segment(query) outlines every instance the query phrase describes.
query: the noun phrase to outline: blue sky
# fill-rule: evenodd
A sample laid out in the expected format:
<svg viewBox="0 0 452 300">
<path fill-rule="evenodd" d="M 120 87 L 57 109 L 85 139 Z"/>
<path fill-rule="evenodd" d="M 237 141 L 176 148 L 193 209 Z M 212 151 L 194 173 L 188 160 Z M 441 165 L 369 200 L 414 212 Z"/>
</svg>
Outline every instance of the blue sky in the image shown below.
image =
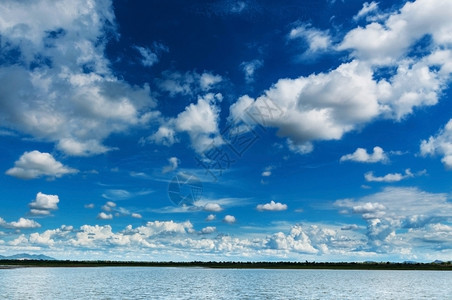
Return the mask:
<svg viewBox="0 0 452 300">
<path fill-rule="evenodd" d="M 160 1 L 6 1 L 0 3 L 0 191 L 0 256 L 21 252 L 40 253 L 63 259 L 174 260 L 274 260 L 359 261 L 450 260 L 452 256 L 452 116 L 451 112 L 452 2 L 445 0 L 389 1 L 367 2 L 354 0 L 292 1 Z M 192 177 L 202 184 L 202 192 L 179 205 L 170 199 L 168 190 L 185 197 L 190 191 L 186 185 L 175 191 L 171 181 Z"/>
</svg>

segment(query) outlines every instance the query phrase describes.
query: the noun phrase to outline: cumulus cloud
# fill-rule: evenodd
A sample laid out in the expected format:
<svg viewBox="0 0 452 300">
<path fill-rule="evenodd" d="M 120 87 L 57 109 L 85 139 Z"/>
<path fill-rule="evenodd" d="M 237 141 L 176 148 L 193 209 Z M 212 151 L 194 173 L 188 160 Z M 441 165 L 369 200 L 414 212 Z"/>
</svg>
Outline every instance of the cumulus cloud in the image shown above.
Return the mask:
<svg viewBox="0 0 452 300">
<path fill-rule="evenodd" d="M 378 96 L 385 116 L 399 120 L 412 113 L 414 108 L 418 107 L 435 105 L 450 76 L 451 70 L 451 65 L 446 58 L 451 56 L 450 43 L 452 39 L 450 21 L 452 4 L 448 2 L 439 0 L 432 1 L 418 0 L 413 2 L 408 2 L 398 11 L 387 14 L 382 23 L 374 22 L 369 24 L 365 27 L 358 27 L 348 32 L 338 49 L 351 51 L 352 56 L 371 65 L 377 70 L 382 66 L 393 66 L 396 70 L 395 74 L 390 74 L 388 79 L 380 79 L 378 83 L 379 89 Z M 424 37 L 430 37 L 425 46 L 426 54 L 422 56 L 410 56 L 411 48 Z"/>
<path fill-rule="evenodd" d="M 116 203 L 115 203 L 111 201 L 107 201 L 101 208 L 103 210 L 107 212 L 111 212 L 116 206 Z"/>
<path fill-rule="evenodd" d="M 259 211 L 282 211 L 287 210 L 287 205 L 279 202 L 274 202 L 273 199 L 270 203 L 262 204 L 257 205 L 256 208 Z"/>
<path fill-rule="evenodd" d="M 42 233 L 37 233 L 37 232 L 30 234 L 28 239 L 31 244 L 35 245 L 51 247 L 60 244 L 62 240 L 67 239 L 73 232 L 74 227 L 70 226 L 62 225 L 60 228 L 47 230 Z"/>
<path fill-rule="evenodd" d="M 162 145 L 167 146 L 171 146 L 178 141 L 175 130 L 169 126 L 167 125 L 161 125 L 155 133 L 145 139 L 145 140 L 153 143 Z"/>
<path fill-rule="evenodd" d="M 232 224 L 236 222 L 236 218 L 234 216 L 230 215 L 226 215 L 223 220 L 225 223 Z"/>
<path fill-rule="evenodd" d="M 175 129 L 180 132 L 187 132 L 190 138 L 192 147 L 196 152 L 201 153 L 210 147 L 214 144 L 218 145 L 223 143 L 219 131 L 219 113 L 220 109 L 216 103 L 222 100 L 222 94 L 213 94 L 211 93 L 199 98 L 196 104 L 193 103 L 186 107 L 184 111 L 180 113 L 174 121 Z"/>
<path fill-rule="evenodd" d="M 247 119 L 247 115 L 246 113 L 251 107 L 254 103 L 254 99 L 248 96 L 249 95 L 245 95 L 240 97 L 239 96 L 238 100 L 229 107 L 229 121 L 236 123 L 238 123 Z"/>
<path fill-rule="evenodd" d="M 98 219 L 105 220 L 109 220 L 113 219 L 113 215 L 111 214 L 106 213 L 104 212 L 100 212 L 97 217 Z"/>
<path fill-rule="evenodd" d="M 262 126 L 276 128 L 279 136 L 287 138 L 289 149 L 302 154 L 313 151 L 313 141 L 332 140 L 339 140 L 347 133 L 357 129 L 379 117 L 387 118 L 399 121 L 411 114 L 416 108 L 435 105 L 450 77 L 452 70 L 450 44 L 452 40 L 452 26 L 449 21 L 452 16 L 452 3 L 440 0 L 418 0 L 414 2 L 408 2 L 399 10 L 388 13 L 380 23 L 374 22 L 364 27 L 358 27 L 348 32 L 335 50 L 346 50 L 350 52 L 350 60 L 327 72 L 298 77 L 293 79 L 280 79 L 260 96 L 255 99 L 248 97 L 241 97 L 230 109 L 231 113 L 245 102 L 253 108 L 247 111 L 255 115 L 255 122 Z M 431 36 L 431 40 L 425 46 L 426 53 L 412 56 L 410 51 L 424 36 Z M 306 26 L 291 32 L 292 37 L 305 34 Z M 327 42 L 319 43 L 317 49 L 326 48 Z M 388 67 L 395 72 L 385 71 Z"/>
<path fill-rule="evenodd" d="M 436 1 L 422 0 L 418 0 L 413 2 L 407 2 L 399 11 L 389 15 L 383 24 L 375 22 L 369 24 L 365 27 L 358 27 L 347 34 L 338 49 L 352 49 L 355 56 L 368 61 L 381 64 L 391 63 L 404 56 L 408 48 L 418 40 L 427 34 L 431 34 L 434 42 L 440 45 L 444 45 L 450 42 L 452 38 L 451 31 L 452 26 L 449 21 L 451 13 L 452 4 L 447 1 L 435 0 Z M 367 7 L 372 9 L 372 3 Z"/>
<path fill-rule="evenodd" d="M 114 75 L 104 54 L 108 36 L 115 36 L 115 19 L 111 0 L 96 1 L 91 5 L 86 5 L 85 1 L 63 1 L 55 5 L 47 1 L 41 0 L 30 3 L 7 0 L 0 3 L 0 9 L 3 13 L 0 19 L 0 30 L 5 54 L 14 51 L 19 53 L 18 57 L 9 59 L 0 65 L 0 92 L 2 96 L 0 103 L 0 126 L 47 141 L 55 142 L 58 149 L 69 155 L 83 156 L 100 154 L 116 148 L 103 145 L 103 140 L 113 133 L 146 123 L 159 114 L 152 111 L 156 103 L 150 96 L 149 86 L 132 86 Z"/>
<path fill-rule="evenodd" d="M 9 223 L 4 220 L 4 219 L 0 217 L 0 227 L 12 229 L 23 229 L 38 228 L 42 226 L 34 220 L 26 219 L 21 217 L 18 221 L 14 221 Z"/>
<path fill-rule="evenodd" d="M 216 219 L 216 216 L 214 214 L 210 214 L 206 217 L 206 221 L 212 221 Z"/>
<path fill-rule="evenodd" d="M 14 167 L 7 170 L 5 174 L 12 176 L 22 179 L 33 179 L 38 178 L 44 176 L 51 178 L 58 178 L 64 175 L 69 174 L 73 174 L 78 172 L 78 170 L 65 166 L 60 162 L 56 161 L 52 155 L 48 153 L 42 153 L 36 150 L 30 152 L 26 152 L 15 162 Z"/>
<path fill-rule="evenodd" d="M 295 79 L 281 79 L 261 96 L 250 101 L 249 97 L 240 98 L 250 104 L 249 114 L 254 116 L 255 122 L 262 126 L 278 128 L 277 135 L 288 138 L 292 148 L 305 153 L 313 150 L 311 142 L 315 140 L 338 140 L 346 133 L 369 121 L 379 114 L 379 107 L 375 93 L 377 87 L 372 77 L 372 72 L 366 65 L 354 61 L 349 63 L 345 63 L 336 69 L 328 73 L 323 73 Z M 347 85 L 347 89 L 342 88 Z"/>
<path fill-rule="evenodd" d="M 30 209 L 30 213 L 33 215 L 50 215 L 51 211 L 57 210 L 58 208 L 57 204 L 59 203 L 59 199 L 58 195 L 49 195 L 39 192 L 37 193 L 35 201 L 31 202 L 29 205 Z"/>
<path fill-rule="evenodd" d="M 208 204 L 204 205 L 203 210 L 209 212 L 220 212 L 224 209 L 217 203 L 206 203 Z"/>
<path fill-rule="evenodd" d="M 352 199 L 345 199 L 336 201 L 335 206 L 339 208 L 343 214 L 356 214 L 361 216 L 367 223 L 367 234 L 369 249 L 380 251 L 389 251 L 398 247 L 398 243 L 402 240 L 409 246 L 412 237 L 405 231 L 420 228 L 425 228 L 431 225 L 443 222 L 447 222 L 452 216 L 452 204 L 448 202 L 448 195 L 439 193 L 429 193 L 413 187 L 401 188 L 403 187 L 387 187 L 380 192 L 363 197 L 356 200 Z"/>
<path fill-rule="evenodd" d="M 136 227 L 129 225 L 122 229 L 115 230 L 109 225 L 84 225 L 76 229 L 71 226 L 64 226 L 39 233 L 22 234 L 2 245 L 11 249 L 41 249 L 45 247 L 62 250 L 61 257 L 73 258 L 74 254 L 81 258 L 86 257 L 86 250 L 108 250 L 109 258 L 120 257 L 131 251 L 138 257 L 149 257 L 149 250 L 156 259 L 182 259 L 190 255 L 206 260 L 220 257 L 244 259 L 251 256 L 265 260 L 272 258 L 296 259 L 301 253 L 307 259 L 316 259 L 320 253 L 323 257 L 356 259 L 356 257 L 368 258 L 387 257 L 386 253 L 403 259 L 412 247 L 443 249 L 450 248 L 451 234 L 451 226 L 436 219 L 423 226 L 402 227 L 396 235 L 391 234 L 376 247 L 378 239 L 371 240 L 372 236 L 362 227 L 354 224 L 341 226 L 321 224 L 297 224 L 289 227 L 288 231 L 274 233 L 267 236 L 242 235 L 238 237 L 222 234 L 208 237 L 217 231 L 215 227 L 209 226 L 197 231 L 190 222 L 158 221 L 148 222 L 144 225 Z M 361 214 L 383 210 L 371 199 L 363 199 L 350 204 L 351 208 L 355 207 L 355 214 Z M 381 225 L 376 225 L 374 232 L 383 232 L 387 223 L 380 217 Z M 364 219 L 371 225 L 377 222 L 375 218 Z M 395 251 L 388 246 L 389 242 L 395 247 L 404 247 Z M 390 208 L 384 204 L 386 211 Z M 420 254 L 425 258 L 421 250 Z"/>
<path fill-rule="evenodd" d="M 168 119 L 163 122 L 155 133 L 145 139 L 145 141 L 153 142 L 160 145 L 170 146 L 179 141 L 176 134 L 182 132 L 187 133 L 190 139 L 192 148 L 197 152 L 201 153 L 214 145 L 221 145 L 223 141 L 219 132 L 220 110 L 219 103 L 223 98 L 222 94 L 209 93 L 198 97 L 197 103 L 192 103 L 187 106 L 184 111 L 178 114 L 177 117 Z"/>
<path fill-rule="evenodd" d="M 441 160 L 445 167 L 452 170 L 452 119 L 448 121 L 448 122 L 443 129 L 442 128 L 436 136 L 431 136 L 428 140 L 424 140 L 421 142 L 420 149 L 421 154 L 424 156 L 437 154 L 442 156 Z"/>
<path fill-rule="evenodd" d="M 387 155 L 381 147 L 377 146 L 373 148 L 373 153 L 369 154 L 366 149 L 362 148 L 357 148 L 355 152 L 351 154 L 343 155 L 340 159 L 341 162 L 346 161 L 351 161 L 367 163 L 385 162 L 389 161 Z"/>
<path fill-rule="evenodd" d="M 405 169 L 405 174 L 397 173 L 390 173 L 383 176 L 374 176 L 373 172 L 369 172 L 364 175 L 366 181 L 371 182 L 397 182 L 407 178 L 414 177 L 414 174 L 409 170 L 411 169 Z"/>
<path fill-rule="evenodd" d="M 210 226 L 203 228 L 201 231 L 202 234 L 207 234 L 214 233 L 216 231 L 216 227 Z"/>
<path fill-rule="evenodd" d="M 268 247 L 279 250 L 292 250 L 297 252 L 306 253 L 315 253 L 320 252 L 312 246 L 310 239 L 301 226 L 293 226 L 289 234 L 287 235 L 281 232 L 275 234 L 270 237 L 267 242 Z"/>
<path fill-rule="evenodd" d="M 85 204 L 84 207 L 88 209 L 91 209 L 95 207 L 96 206 L 92 203 L 88 203 L 90 204 Z"/>
<path fill-rule="evenodd" d="M 162 170 L 162 173 L 165 174 L 169 172 L 171 172 L 177 169 L 178 165 L 180 161 L 177 157 L 172 157 L 168 159 L 168 161 L 169 165 L 165 166 Z"/>
</svg>

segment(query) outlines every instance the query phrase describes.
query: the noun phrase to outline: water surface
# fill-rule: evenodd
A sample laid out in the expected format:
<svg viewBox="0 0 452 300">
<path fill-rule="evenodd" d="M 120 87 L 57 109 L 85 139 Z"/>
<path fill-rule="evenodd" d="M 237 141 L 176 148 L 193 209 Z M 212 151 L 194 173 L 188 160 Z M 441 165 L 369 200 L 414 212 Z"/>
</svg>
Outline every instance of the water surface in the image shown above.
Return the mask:
<svg viewBox="0 0 452 300">
<path fill-rule="evenodd" d="M 0 270 L 0 299 L 175 299 L 451 299 L 452 291 L 452 272 L 442 271 L 387 271 L 347 270 L 279 270 L 257 269 L 215 269 L 193 268 L 111 267 L 85 268 L 25 268 Z"/>
</svg>

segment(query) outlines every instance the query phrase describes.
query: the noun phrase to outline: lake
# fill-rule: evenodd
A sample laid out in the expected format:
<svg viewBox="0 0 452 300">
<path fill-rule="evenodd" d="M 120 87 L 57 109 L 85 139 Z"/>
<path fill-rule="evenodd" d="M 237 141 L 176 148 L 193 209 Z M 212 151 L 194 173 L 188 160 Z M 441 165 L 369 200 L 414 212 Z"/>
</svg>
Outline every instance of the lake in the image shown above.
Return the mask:
<svg viewBox="0 0 452 300">
<path fill-rule="evenodd" d="M 257 269 L 228 269 L 125 267 L 105 267 L 81 268 L 24 268 L 0 270 L 0 299 L 175 299 L 452 299 L 452 272 L 442 271 L 377 271 L 355 270 L 279 270 Z"/>
</svg>

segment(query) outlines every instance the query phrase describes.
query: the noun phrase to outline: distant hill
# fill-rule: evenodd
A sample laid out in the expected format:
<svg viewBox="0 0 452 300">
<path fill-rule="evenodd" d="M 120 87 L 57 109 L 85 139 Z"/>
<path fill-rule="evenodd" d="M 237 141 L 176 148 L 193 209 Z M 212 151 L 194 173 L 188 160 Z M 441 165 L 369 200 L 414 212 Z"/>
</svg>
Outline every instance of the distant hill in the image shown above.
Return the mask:
<svg viewBox="0 0 452 300">
<path fill-rule="evenodd" d="M 0 255 L 0 260 L 56 260 L 56 259 L 45 255 L 39 254 L 40 255 L 34 254 L 21 253 L 19 254 L 8 256 L 4 256 Z"/>
</svg>

